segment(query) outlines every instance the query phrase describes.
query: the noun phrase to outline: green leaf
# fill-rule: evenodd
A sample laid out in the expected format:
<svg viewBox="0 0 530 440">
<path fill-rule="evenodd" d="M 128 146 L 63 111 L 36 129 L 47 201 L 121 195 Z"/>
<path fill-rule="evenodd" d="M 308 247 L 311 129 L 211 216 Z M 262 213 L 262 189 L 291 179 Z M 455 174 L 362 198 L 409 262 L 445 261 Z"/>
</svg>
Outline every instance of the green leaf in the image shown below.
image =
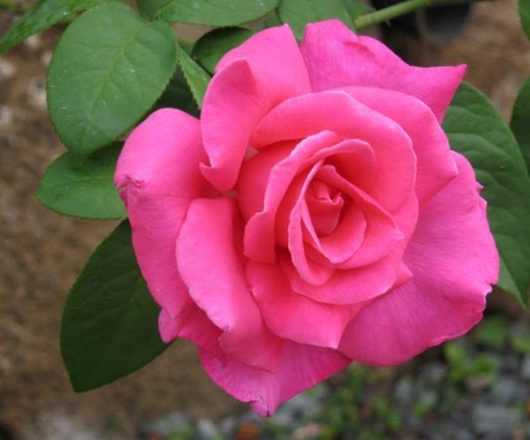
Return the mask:
<svg viewBox="0 0 530 440">
<path fill-rule="evenodd" d="M 514 105 L 511 122 L 511 128 L 518 142 L 526 162 L 527 169 L 530 169 L 530 78 L 527 79 L 520 90 Z"/>
<path fill-rule="evenodd" d="M 30 10 L 17 20 L 13 24 L 0 38 L 0 53 L 4 52 L 20 43 L 29 36 L 44 30 L 60 22 L 70 19 L 78 13 L 84 10 L 111 0 L 39 0 Z"/>
<path fill-rule="evenodd" d="M 501 271 L 498 285 L 519 300 L 522 304 L 526 303 L 528 286 L 530 282 L 530 180 L 523 158 L 513 135 L 494 106 L 477 90 L 468 84 L 463 84 L 459 89 L 447 113 L 443 126 L 448 136 L 453 149 L 465 155 L 473 165 L 479 181 L 484 187 L 482 194 L 488 203 L 488 215 L 491 228 L 496 240 L 501 259 Z"/>
<path fill-rule="evenodd" d="M 151 108 L 163 91 L 173 74 L 176 63 L 176 39 L 172 30 L 167 24 L 146 22 L 132 8 L 112 1 L 87 12 L 70 25 L 59 42 L 53 56 L 49 71 L 47 87 L 50 116 L 59 135 L 67 147 L 78 154 L 88 154 L 110 143 L 129 129 Z"/>
<path fill-rule="evenodd" d="M 121 145 L 115 145 L 97 152 L 88 158 L 76 156 L 72 153 L 65 153 L 54 161 L 46 171 L 41 181 L 36 193 L 38 200 L 47 207 L 61 214 L 93 219 L 120 219 L 126 217 L 126 213 L 113 182 L 113 176 L 117 159 L 121 150 Z"/>
<path fill-rule="evenodd" d="M 520 18 L 521 23 L 524 31 L 528 39 L 530 39 L 530 0 L 518 0 L 518 6 Z"/>
<path fill-rule="evenodd" d="M 352 21 L 362 15 L 376 11 L 373 7 L 366 3 L 360 0 L 344 0 L 344 3 Z"/>
<path fill-rule="evenodd" d="M 281 0 L 279 8 L 279 16 L 281 21 L 290 25 L 294 33 L 300 41 L 303 37 L 304 31 L 306 24 L 333 18 L 340 19 L 348 26 L 353 29 L 353 23 L 347 8 L 342 0 Z"/>
<path fill-rule="evenodd" d="M 167 346 L 160 339 L 157 322 L 159 309 L 152 299 L 138 268 L 131 242 L 131 230 L 129 224 L 126 220 L 97 248 L 72 288 L 64 310 L 61 333 L 61 351 L 73 386 L 76 392 L 87 391 L 109 383 L 142 367 L 164 351 Z"/>
<path fill-rule="evenodd" d="M 200 111 L 194 99 L 190 89 L 182 72 L 179 66 L 176 70 L 174 75 L 164 92 L 155 105 L 152 110 L 169 107 L 173 108 L 177 108 L 185 112 L 194 116 L 199 116 Z"/>
<path fill-rule="evenodd" d="M 234 28 L 222 28 L 214 30 L 206 34 L 198 40 L 193 49 L 193 55 L 197 60 L 208 72 L 213 73 L 215 67 L 224 54 L 230 50 L 238 46 L 253 35 L 253 31 L 242 28 L 232 27 Z"/>
<path fill-rule="evenodd" d="M 200 24 L 214 26 L 233 26 L 253 21 L 265 16 L 276 8 L 279 0 L 171 0 L 167 1 L 161 6 L 159 0 L 143 0 L 142 3 L 152 3 L 159 6 L 156 13 L 156 17 L 173 22 L 195 24 Z M 149 10 L 154 10 L 150 6 Z"/>
<path fill-rule="evenodd" d="M 194 98 L 200 109 L 208 85 L 211 78 L 205 70 L 193 60 L 187 52 L 179 46 L 178 51 L 178 57 L 182 71 Z"/>
<path fill-rule="evenodd" d="M 137 0 L 137 2 L 140 12 L 147 17 L 153 18 L 161 7 L 168 3 L 168 0 Z"/>
</svg>

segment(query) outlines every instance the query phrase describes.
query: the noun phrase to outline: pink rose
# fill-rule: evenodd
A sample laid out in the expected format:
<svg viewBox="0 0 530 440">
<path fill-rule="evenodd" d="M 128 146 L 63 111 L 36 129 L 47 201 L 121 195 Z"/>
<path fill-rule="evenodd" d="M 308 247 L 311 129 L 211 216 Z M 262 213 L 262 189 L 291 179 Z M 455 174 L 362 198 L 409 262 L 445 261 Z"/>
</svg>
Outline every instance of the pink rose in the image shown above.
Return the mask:
<svg viewBox="0 0 530 440">
<path fill-rule="evenodd" d="M 379 41 L 353 33 L 337 20 L 308 25 L 303 43 L 299 47 L 287 25 L 262 31 L 223 57 L 207 90 L 200 120 L 173 108 L 156 111 L 129 135 L 118 164 L 115 180 L 128 211 L 137 259 L 152 294 L 162 309 L 159 321 L 160 333 L 166 343 L 180 337 L 195 342 L 208 375 L 231 395 L 251 405 L 261 415 L 271 415 L 280 403 L 345 368 L 352 361 L 381 367 L 400 363 L 435 345 L 464 334 L 481 319 L 486 295 L 498 278 L 498 256 L 486 217 L 486 205 L 469 162 L 451 149 L 439 123 L 465 71 L 465 66 L 426 68 L 408 66 Z"/>
</svg>

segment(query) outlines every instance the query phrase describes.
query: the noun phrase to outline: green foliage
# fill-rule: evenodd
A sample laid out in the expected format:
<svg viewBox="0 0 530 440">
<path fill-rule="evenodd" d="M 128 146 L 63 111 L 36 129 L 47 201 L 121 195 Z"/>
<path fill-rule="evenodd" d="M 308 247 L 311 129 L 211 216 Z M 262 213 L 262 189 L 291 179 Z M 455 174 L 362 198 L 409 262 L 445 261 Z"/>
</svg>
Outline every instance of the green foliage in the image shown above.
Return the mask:
<svg viewBox="0 0 530 440">
<path fill-rule="evenodd" d="M 70 19 L 80 12 L 91 7 L 110 1 L 124 1 L 122 0 L 39 0 L 29 11 L 13 23 L 13 24 L 0 38 L 0 54 L 19 44 L 25 39 L 30 36 L 46 29 L 62 21 Z"/>
<path fill-rule="evenodd" d="M 527 168 L 530 169 L 530 78 L 527 78 L 519 92 L 513 108 L 511 123 L 511 128 L 518 142 L 526 162 Z"/>
<path fill-rule="evenodd" d="M 360 0 L 344 0 L 345 5 L 351 19 L 354 20 L 358 17 L 362 15 L 370 13 L 376 11 L 373 7 L 366 3 Z"/>
<path fill-rule="evenodd" d="M 278 4 L 278 0 L 261 0 L 257 1 L 241 0 L 170 0 L 163 1 L 159 0 L 140 0 L 141 9 L 146 13 L 157 18 L 172 22 L 207 25 L 212 26 L 233 26 L 253 21 L 263 17 L 274 10 Z"/>
<path fill-rule="evenodd" d="M 509 324 L 507 320 L 501 316 L 490 316 L 485 319 L 476 329 L 473 334 L 476 340 L 481 344 L 488 347 L 499 349 L 503 346 L 508 336 Z"/>
<path fill-rule="evenodd" d="M 517 352 L 524 355 L 530 354 L 530 324 L 526 323 L 525 325 L 519 325 L 512 330 L 510 337 L 510 343 L 512 348 Z"/>
<path fill-rule="evenodd" d="M 177 108 L 185 112 L 194 116 L 199 116 L 199 109 L 194 99 L 190 89 L 179 65 L 172 78 L 161 97 L 158 100 L 152 110 L 153 111 L 157 109 L 168 107 Z"/>
<path fill-rule="evenodd" d="M 281 21 L 290 25 L 294 33 L 299 40 L 303 39 L 304 30 L 306 24 L 332 18 L 336 18 L 341 20 L 353 30 L 353 23 L 348 10 L 343 0 L 281 0 L 278 12 Z"/>
<path fill-rule="evenodd" d="M 188 53 L 183 49 L 179 47 L 178 50 L 178 57 L 181 69 L 188 84 L 194 99 L 198 106 L 201 107 L 204 96 L 210 80 L 210 77 L 206 71 L 192 59 Z"/>
<path fill-rule="evenodd" d="M 463 84 L 459 89 L 448 111 L 443 125 L 453 149 L 465 155 L 471 162 L 476 172 L 478 180 L 484 187 L 482 194 L 488 203 L 488 216 L 501 258 L 501 271 L 498 285 L 525 305 L 527 298 L 527 289 L 530 282 L 530 200 L 530 178 L 516 140 L 498 112 L 483 94 L 468 84 Z"/>
<path fill-rule="evenodd" d="M 230 50 L 241 44 L 251 36 L 253 35 L 253 31 L 242 28 L 233 27 L 231 28 L 222 28 L 214 30 L 206 34 L 198 40 L 193 49 L 193 56 L 209 73 L 213 74 L 215 67 L 224 54 Z"/>
<path fill-rule="evenodd" d="M 95 251 L 72 288 L 64 310 L 61 334 L 61 346 L 62 354 L 74 388 L 78 392 L 87 391 L 109 383 L 142 367 L 164 351 L 166 345 L 160 340 L 157 323 L 159 309 L 152 299 L 138 268 L 131 242 L 131 231 L 128 222 L 123 222 L 117 228 Z"/>
<path fill-rule="evenodd" d="M 132 126 L 151 108 L 163 91 L 173 74 L 176 63 L 176 40 L 172 30 L 167 24 L 146 22 L 133 9 L 119 3 L 111 2 L 88 11 L 71 24 L 57 45 L 50 67 L 47 86 L 49 111 L 56 130 L 67 147 L 77 154 L 88 154 L 112 142 Z"/>
<path fill-rule="evenodd" d="M 455 385 L 463 385 L 470 382 L 479 380 L 485 384 L 491 384 L 495 378 L 498 368 L 498 359 L 487 354 L 478 354 L 472 355 L 469 341 L 461 339 L 446 343 L 443 348 L 446 360 L 449 366 L 448 378 L 451 383 Z"/>
<path fill-rule="evenodd" d="M 168 0 L 137 0 L 137 2 L 140 12 L 147 17 L 154 18 L 158 10 L 168 3 Z"/>
<path fill-rule="evenodd" d="M 524 31 L 528 39 L 530 39 L 530 0 L 518 0 L 518 6 L 521 23 Z"/>
<path fill-rule="evenodd" d="M 41 181 L 36 193 L 38 200 L 47 207 L 61 214 L 93 219 L 118 219 L 126 217 L 126 213 L 113 182 L 113 176 L 116 162 L 122 146 L 118 144 L 97 152 L 91 157 L 79 157 L 72 153 L 65 153 L 54 161 L 46 171 Z"/>
</svg>

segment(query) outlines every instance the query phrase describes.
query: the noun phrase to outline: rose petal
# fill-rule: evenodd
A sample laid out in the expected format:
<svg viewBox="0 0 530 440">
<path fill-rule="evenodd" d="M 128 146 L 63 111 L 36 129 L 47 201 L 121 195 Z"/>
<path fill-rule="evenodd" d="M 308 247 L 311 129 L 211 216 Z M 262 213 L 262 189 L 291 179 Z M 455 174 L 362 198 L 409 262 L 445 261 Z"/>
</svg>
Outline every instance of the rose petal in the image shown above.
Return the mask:
<svg viewBox="0 0 530 440">
<path fill-rule="evenodd" d="M 282 141 L 305 138 L 325 130 L 332 132 L 344 139 L 352 139 L 367 142 L 375 154 L 377 169 L 377 180 L 370 194 L 391 212 L 398 209 L 407 199 L 414 188 L 416 169 L 416 161 L 410 138 L 397 123 L 378 112 L 373 110 L 356 100 L 344 91 L 327 91 L 319 93 L 300 96 L 284 101 L 267 114 L 257 125 L 251 140 L 252 145 L 259 148 Z"/>
<path fill-rule="evenodd" d="M 363 242 L 350 258 L 345 261 L 337 258 L 337 263 L 338 267 L 346 268 L 361 267 L 373 263 L 386 255 L 400 243 L 404 238 L 404 234 L 399 230 L 392 217 L 379 203 L 363 191 L 352 185 L 341 176 L 337 172 L 333 166 L 328 165 L 321 168 L 318 173 L 319 179 L 334 187 L 339 189 L 350 198 L 363 213 L 366 220 L 366 229 L 363 234 L 364 238 Z"/>
<path fill-rule="evenodd" d="M 427 203 L 439 190 L 443 188 L 459 173 L 452 155 L 447 137 L 433 113 L 423 102 L 409 95 L 394 91 L 367 87 L 346 87 L 345 91 L 364 104 L 397 122 L 410 136 L 417 160 L 417 170 L 415 191 L 421 204 Z"/>
<path fill-rule="evenodd" d="M 115 183 L 126 206 L 132 229 L 132 239 L 136 256 L 149 289 L 155 300 L 170 316 L 175 317 L 191 303 L 187 290 L 178 273 L 175 257 L 176 239 L 190 202 L 194 198 L 212 193 L 210 187 L 199 171 L 199 163 L 207 158 L 201 144 L 199 121 L 183 112 L 172 109 L 162 109 L 152 114 L 130 134 L 126 141 L 118 161 L 115 177 Z"/>
<path fill-rule="evenodd" d="M 275 105 L 284 100 L 310 91 L 309 77 L 295 38 L 287 25 L 268 29 L 258 33 L 236 48 L 227 53 L 221 60 L 216 68 L 217 73 L 209 84 L 204 100 L 201 117 L 203 140 L 209 159 L 210 167 L 203 166 L 203 173 L 212 184 L 221 191 L 227 191 L 233 188 L 236 182 L 241 164 L 248 146 L 251 132 L 256 122 Z"/>
<path fill-rule="evenodd" d="M 321 265 L 307 258 L 305 250 L 303 223 L 302 221 L 303 213 L 303 203 L 307 189 L 312 179 L 316 175 L 323 163 L 322 161 L 316 163 L 309 172 L 304 176 L 300 176 L 300 184 L 294 185 L 296 187 L 300 186 L 300 189 L 295 191 L 295 198 L 294 205 L 287 210 L 289 213 L 289 222 L 287 227 L 288 237 L 288 246 L 293 264 L 302 279 L 309 284 L 318 286 L 324 284 L 332 275 L 334 270 L 331 266 Z"/>
<path fill-rule="evenodd" d="M 376 39 L 365 36 L 358 36 L 352 32 L 341 22 L 336 19 L 307 25 L 301 49 L 311 80 L 313 91 L 319 91 L 348 86 L 367 86 L 395 90 L 417 97 L 430 107 L 440 122 L 443 119 L 445 112 L 465 74 L 466 66 L 462 65 L 454 67 L 413 67 L 404 62 L 387 47 Z"/>
<path fill-rule="evenodd" d="M 291 263 L 282 261 L 282 266 L 289 279 L 292 290 L 306 297 L 318 302 L 337 305 L 358 304 L 375 298 L 384 294 L 395 285 L 400 269 L 400 257 L 398 253 L 394 252 L 372 264 L 360 268 L 334 271 L 332 276 L 324 284 L 317 286 L 311 285 L 303 280 Z"/>
<path fill-rule="evenodd" d="M 247 266 L 247 275 L 252 293 L 262 312 L 264 320 L 273 333 L 283 338 L 296 342 L 317 346 L 332 348 L 337 348 L 345 328 L 355 313 L 355 308 L 348 306 L 339 306 L 331 304 L 322 304 L 297 294 L 291 290 L 288 280 L 279 266 L 250 262 Z"/>
<path fill-rule="evenodd" d="M 214 199 L 195 199 L 191 204 L 177 241 L 177 258 L 179 271 L 194 301 L 207 315 L 210 320 L 224 332 L 220 339 L 221 346 L 226 353 L 250 365 L 271 370 L 275 370 L 279 355 L 279 342 L 264 325 L 260 312 L 254 301 L 248 288 L 244 272 L 241 246 L 242 226 L 239 222 L 235 200 L 225 197 Z"/>
<path fill-rule="evenodd" d="M 302 168 L 307 165 L 307 161 L 317 152 L 340 141 L 340 138 L 331 132 L 325 131 L 303 139 L 287 158 L 274 166 L 270 171 L 270 175 L 265 172 L 260 172 L 259 176 L 268 177 L 262 210 L 251 217 L 246 224 L 244 241 L 245 255 L 249 258 L 259 262 L 268 263 L 274 262 L 275 258 L 274 248 L 276 241 L 274 230 L 277 210 L 293 179 Z M 274 162 L 267 160 L 261 160 L 260 152 L 244 165 L 240 181 L 239 188 L 250 188 L 253 181 L 250 177 L 261 162 L 265 165 L 264 171 Z M 260 188 L 265 185 L 256 185 Z M 248 167 L 249 171 L 244 170 Z"/>
<path fill-rule="evenodd" d="M 193 304 L 176 317 L 172 318 L 166 311 L 162 310 L 160 313 L 158 323 L 161 336 L 164 342 L 169 343 L 178 337 L 188 340 L 203 348 L 213 351 L 220 352 L 218 339 L 222 335 L 222 331 L 211 322 L 203 310 Z"/>
<path fill-rule="evenodd" d="M 278 371 L 273 373 L 250 367 L 230 357 L 217 356 L 206 350 L 199 350 L 199 354 L 204 367 L 211 379 L 227 392 L 239 400 L 251 403 L 254 411 L 263 416 L 271 416 L 280 404 L 298 393 L 310 388 L 345 368 L 351 362 L 348 358 L 335 350 L 286 342 L 283 348 Z"/>
<path fill-rule="evenodd" d="M 427 348 L 464 334 L 482 318 L 486 295 L 498 279 L 499 258 L 486 216 L 486 203 L 478 196 L 478 187 L 473 170 L 464 157 L 454 153 L 460 173 L 446 188 L 438 193 L 421 211 L 416 230 L 407 248 L 404 259 L 413 276 L 409 281 L 377 299 L 361 311 L 347 328 L 340 349 L 354 360 L 375 365 L 394 365 L 413 357 Z"/>
</svg>

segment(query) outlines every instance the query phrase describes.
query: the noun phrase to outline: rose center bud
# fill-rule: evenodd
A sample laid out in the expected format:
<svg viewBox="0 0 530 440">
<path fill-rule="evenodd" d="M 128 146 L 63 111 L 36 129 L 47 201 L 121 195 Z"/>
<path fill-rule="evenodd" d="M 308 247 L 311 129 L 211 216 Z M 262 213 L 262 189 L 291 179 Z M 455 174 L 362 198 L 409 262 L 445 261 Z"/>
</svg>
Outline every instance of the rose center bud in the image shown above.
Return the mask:
<svg viewBox="0 0 530 440">
<path fill-rule="evenodd" d="M 331 234 L 336 228 L 340 220 L 345 201 L 342 194 L 338 189 L 331 187 L 327 184 L 319 180 L 314 180 L 311 184 L 309 190 L 306 195 L 306 201 L 315 232 L 320 236 L 325 236 Z"/>
</svg>

